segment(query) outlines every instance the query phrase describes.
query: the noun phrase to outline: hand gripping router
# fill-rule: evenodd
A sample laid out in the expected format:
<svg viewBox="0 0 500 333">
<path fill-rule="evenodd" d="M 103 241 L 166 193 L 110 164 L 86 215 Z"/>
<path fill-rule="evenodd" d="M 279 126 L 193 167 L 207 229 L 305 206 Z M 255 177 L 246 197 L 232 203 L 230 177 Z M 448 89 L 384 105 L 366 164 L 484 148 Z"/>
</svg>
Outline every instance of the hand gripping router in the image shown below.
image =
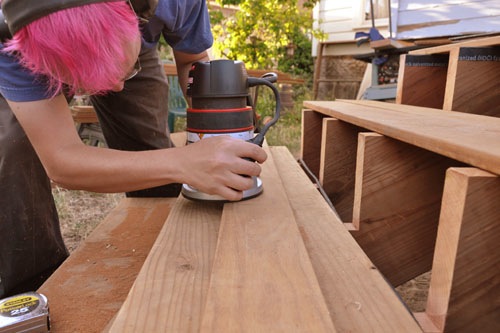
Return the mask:
<svg viewBox="0 0 500 333">
<path fill-rule="evenodd" d="M 221 59 L 207 62 L 195 62 L 190 71 L 187 93 L 191 98 L 192 107 L 187 109 L 187 143 L 191 144 L 205 138 L 221 135 L 227 135 L 254 143 L 262 147 L 264 136 L 269 128 L 278 121 L 280 113 L 280 98 L 278 90 L 272 83 L 276 81 L 277 77 L 275 73 L 269 73 L 259 78 L 249 77 L 242 61 L 225 60 Z M 249 92 L 249 87 L 256 87 L 260 85 L 264 85 L 272 89 L 276 102 L 276 109 L 273 119 L 258 130 L 258 134 L 255 137 L 255 114 Z M 210 195 L 197 190 L 188 184 L 184 184 L 181 193 L 188 199 L 208 201 L 225 201 L 225 199 L 217 195 Z M 250 189 L 243 192 L 243 200 L 255 197 L 264 191 L 260 177 L 252 177 L 255 185 Z"/>
</svg>

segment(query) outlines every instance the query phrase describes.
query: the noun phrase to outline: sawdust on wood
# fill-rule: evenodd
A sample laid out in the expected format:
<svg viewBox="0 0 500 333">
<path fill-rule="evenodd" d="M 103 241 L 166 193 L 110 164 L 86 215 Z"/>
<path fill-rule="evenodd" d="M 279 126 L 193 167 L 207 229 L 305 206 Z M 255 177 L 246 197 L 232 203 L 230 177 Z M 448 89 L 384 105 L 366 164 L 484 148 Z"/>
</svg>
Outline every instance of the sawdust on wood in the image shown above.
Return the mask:
<svg viewBox="0 0 500 333">
<path fill-rule="evenodd" d="M 54 188 L 53 192 L 60 217 L 60 222 L 63 235 L 67 247 L 70 252 L 74 251 L 77 247 L 92 231 L 118 203 L 120 199 L 124 197 L 124 193 L 112 194 L 101 194 L 83 191 L 74 191 L 58 188 Z M 430 273 L 426 273 L 396 288 L 395 289 L 412 312 L 423 312 L 425 308 L 430 277 Z"/>
</svg>

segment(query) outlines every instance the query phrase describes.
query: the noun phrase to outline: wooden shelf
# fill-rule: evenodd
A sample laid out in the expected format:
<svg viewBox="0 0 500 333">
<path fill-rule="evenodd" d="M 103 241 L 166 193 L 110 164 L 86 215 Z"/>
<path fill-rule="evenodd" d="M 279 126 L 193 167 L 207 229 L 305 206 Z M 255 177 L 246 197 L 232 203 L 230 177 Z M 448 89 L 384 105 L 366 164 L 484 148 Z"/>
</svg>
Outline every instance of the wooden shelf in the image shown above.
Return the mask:
<svg viewBox="0 0 500 333">
<path fill-rule="evenodd" d="M 415 314 L 424 332 L 446 332 L 469 330 L 485 332 L 497 332 L 500 325 L 497 318 L 500 293 L 498 278 L 498 252 L 500 248 L 500 207 L 497 202 L 500 194 L 500 118 L 428 108 L 372 101 L 315 101 L 304 101 L 302 137 L 302 158 L 314 173 L 344 224 L 364 251 L 394 287 L 430 270 L 431 280 L 425 312 Z"/>
<path fill-rule="evenodd" d="M 407 55 L 402 55 L 400 60 L 399 81 L 396 99 L 396 103 L 403 104 L 436 108 L 448 111 L 455 111 L 500 117 L 500 47 L 500 36 L 491 37 L 412 51 Z"/>
</svg>

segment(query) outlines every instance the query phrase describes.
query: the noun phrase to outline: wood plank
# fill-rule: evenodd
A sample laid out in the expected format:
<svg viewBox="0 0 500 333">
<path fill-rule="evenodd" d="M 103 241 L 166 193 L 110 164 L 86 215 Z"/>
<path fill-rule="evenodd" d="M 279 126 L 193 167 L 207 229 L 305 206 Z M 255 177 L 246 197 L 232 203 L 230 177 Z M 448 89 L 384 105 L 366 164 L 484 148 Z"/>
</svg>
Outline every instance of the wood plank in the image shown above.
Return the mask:
<svg viewBox="0 0 500 333">
<path fill-rule="evenodd" d="M 81 123 L 98 123 L 98 120 L 97 115 L 93 106 L 79 106 L 75 105 L 70 108 L 71 112 L 74 122 Z"/>
<path fill-rule="evenodd" d="M 499 198 L 500 194 L 500 177 L 475 168 L 451 168 L 447 172 L 440 220 L 426 312 L 427 315 L 441 331 L 458 332 L 472 331 L 477 332 L 500 332 L 499 312 L 500 308 L 500 284 L 499 280 L 500 258 L 498 254 L 500 250 L 500 225 L 498 221 L 500 214 Z"/>
<path fill-rule="evenodd" d="M 123 305 L 114 321 L 110 326 L 109 332 L 198 332 L 210 276 L 222 209 L 222 205 L 218 204 L 192 201 L 179 197 L 157 239 Z"/>
<path fill-rule="evenodd" d="M 417 312 L 419 313 L 414 313 L 414 317 L 418 322 L 420 326 L 425 333 L 442 333 L 442 330 L 438 329 L 436 326 L 428 316 L 425 312 Z"/>
<path fill-rule="evenodd" d="M 321 76 L 321 71 L 323 55 L 326 44 L 322 42 L 319 42 L 317 46 L 317 58 L 314 65 L 313 90 L 313 98 L 316 99 L 318 95 L 319 87 L 319 80 Z"/>
<path fill-rule="evenodd" d="M 298 225 L 328 307 L 333 323 L 338 331 L 347 332 L 420 332 L 421 330 L 395 292 L 368 258 L 327 204 L 315 187 L 301 169 L 289 151 L 284 147 L 271 147 L 271 151 Z"/>
<path fill-rule="evenodd" d="M 462 42 L 443 45 L 434 47 L 415 50 L 410 51 L 409 54 L 430 54 L 447 53 L 456 48 L 461 47 L 480 47 L 491 46 L 500 44 L 500 36 L 491 36 L 493 37 L 480 38 Z"/>
<path fill-rule="evenodd" d="M 319 173 L 321 153 L 322 120 L 325 116 L 320 113 L 310 110 L 302 110 L 302 117 L 301 140 L 301 150 L 300 155 L 302 160 L 306 163 L 313 174 L 319 179 Z"/>
<path fill-rule="evenodd" d="M 264 186 L 264 192 L 256 198 L 241 202 L 225 204 L 219 232 L 219 236 L 204 314 L 200 332 L 336 332 L 332 322 L 307 252 L 301 237 L 271 154 L 263 165 L 261 176 Z"/>
<path fill-rule="evenodd" d="M 370 41 L 370 48 L 378 50 L 397 49 L 401 48 L 408 47 L 415 45 L 413 42 L 410 42 L 402 40 L 397 40 L 390 38 L 386 38 L 380 40 Z"/>
<path fill-rule="evenodd" d="M 451 111 L 447 112 L 435 109 L 371 101 L 338 100 L 336 101 L 304 101 L 305 106 L 330 116 L 399 140 L 483 169 L 500 175 L 500 118 L 490 117 Z"/>
<path fill-rule="evenodd" d="M 445 96 L 443 105 L 443 109 L 484 115 L 491 116 L 500 117 L 500 48 L 461 48 L 450 51 L 450 59 Z"/>
<path fill-rule="evenodd" d="M 304 83 L 304 79 L 292 77 L 290 74 L 276 70 L 272 70 L 250 69 L 246 69 L 249 76 L 254 77 L 260 77 L 270 72 L 277 74 L 277 83 L 290 84 L 302 84 Z"/>
<path fill-rule="evenodd" d="M 400 55 L 400 64 L 397 88 L 396 103 L 401 104 L 435 108 L 443 108 L 448 66 L 448 55 Z"/>
<path fill-rule="evenodd" d="M 48 297 L 50 306 L 51 332 L 102 332 L 108 323 L 119 310 L 138 274 L 143 263 L 146 258 L 174 203 L 175 198 L 124 198 L 119 203 L 70 256 L 38 290 Z"/>
<path fill-rule="evenodd" d="M 359 133 L 358 160 L 357 158 L 353 216 L 352 221 L 357 230 L 352 231 L 352 234 L 368 256 L 391 283 L 395 287 L 431 269 L 432 260 L 439 216 L 442 191 L 446 169 L 451 166 L 462 166 L 463 164 L 433 153 L 375 133 Z"/>
<path fill-rule="evenodd" d="M 320 182 L 325 192 L 333 204 L 343 222 L 348 223 L 352 222 L 352 212 L 354 201 L 354 196 L 355 174 L 358 133 L 366 130 L 359 127 L 338 120 L 334 118 L 323 118 L 323 124 L 319 178 Z"/>
<path fill-rule="evenodd" d="M 300 78 L 293 78 L 290 74 L 286 73 L 276 70 L 261 70 L 247 69 L 248 75 L 254 77 L 259 77 L 269 72 L 273 72 L 277 74 L 278 78 L 277 82 L 280 83 L 296 84 L 300 84 L 304 83 L 304 80 Z M 177 76 L 177 69 L 175 64 L 171 63 L 163 63 L 164 70 L 166 75 Z"/>
</svg>

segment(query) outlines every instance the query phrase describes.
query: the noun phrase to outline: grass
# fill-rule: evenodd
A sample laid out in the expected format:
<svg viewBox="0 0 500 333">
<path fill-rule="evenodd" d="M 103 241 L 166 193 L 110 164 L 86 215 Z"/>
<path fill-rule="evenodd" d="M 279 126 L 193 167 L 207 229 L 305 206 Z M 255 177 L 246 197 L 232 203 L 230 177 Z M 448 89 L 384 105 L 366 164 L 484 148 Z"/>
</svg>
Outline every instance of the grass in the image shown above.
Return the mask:
<svg viewBox="0 0 500 333">
<path fill-rule="evenodd" d="M 118 203 L 120 199 L 124 197 L 123 193 L 110 194 L 92 193 L 94 192 L 67 190 L 55 186 L 52 191 L 59 215 L 61 230 L 67 247 L 70 252 L 74 251 L 80 242 L 86 238 L 92 231 Z"/>
<path fill-rule="evenodd" d="M 286 146 L 295 157 L 298 158 L 300 153 L 301 137 L 301 124 L 302 102 L 305 100 L 310 99 L 310 90 L 307 90 L 307 87 L 297 86 L 293 90 L 293 97 L 294 103 L 293 107 L 286 108 L 282 108 L 279 119 L 276 124 L 272 126 L 266 134 L 267 143 L 272 146 Z M 259 93 L 259 99 L 256 107 L 257 111 L 263 121 L 267 117 L 273 117 L 275 110 L 275 96 L 268 91 L 263 91 Z"/>
</svg>

